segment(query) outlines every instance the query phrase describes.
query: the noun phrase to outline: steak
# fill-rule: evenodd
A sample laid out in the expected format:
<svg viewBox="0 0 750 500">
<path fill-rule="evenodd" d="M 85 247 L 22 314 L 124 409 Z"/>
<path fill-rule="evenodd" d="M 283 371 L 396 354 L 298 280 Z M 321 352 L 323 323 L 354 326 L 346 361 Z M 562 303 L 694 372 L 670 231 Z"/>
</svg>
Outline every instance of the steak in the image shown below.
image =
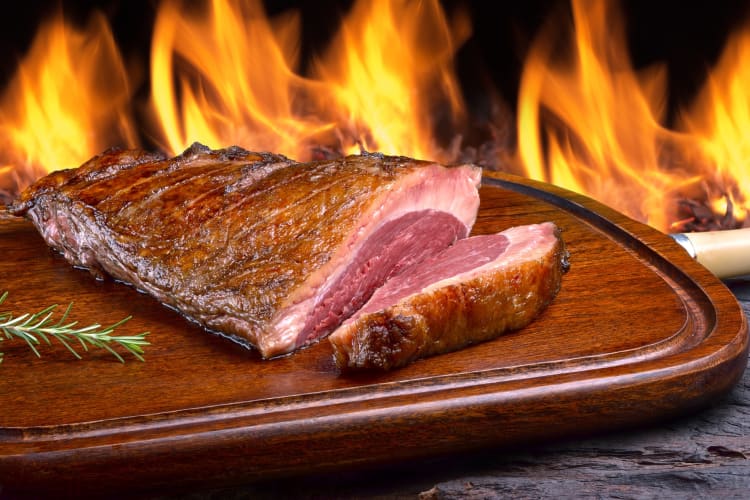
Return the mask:
<svg viewBox="0 0 750 500">
<path fill-rule="evenodd" d="M 489 340 L 507 331 L 527 326 L 550 302 L 560 289 L 562 275 L 567 267 L 567 255 L 556 225 L 548 223 L 515 227 L 493 235 L 480 235 L 461 240 L 445 250 L 417 264 L 410 270 L 392 278 L 372 295 L 370 299 L 359 311 L 344 322 L 328 339 L 333 344 L 336 363 L 340 369 L 373 369 L 386 370 L 407 364 L 416 359 L 459 349 L 469 344 Z"/>
<path fill-rule="evenodd" d="M 175 158 L 138 151 L 108 151 L 77 168 L 53 173 L 31 185 L 9 208 L 12 213 L 30 218 L 48 244 L 62 253 L 71 264 L 89 269 L 98 277 L 109 275 L 151 295 L 210 330 L 257 349 L 264 358 L 286 354 L 327 335 L 357 310 L 389 279 L 434 256 L 468 235 L 478 212 L 481 169 L 471 165 L 447 167 L 435 163 L 369 153 L 328 161 L 297 163 L 280 155 L 251 152 L 235 147 L 214 151 L 197 143 Z"/>
</svg>

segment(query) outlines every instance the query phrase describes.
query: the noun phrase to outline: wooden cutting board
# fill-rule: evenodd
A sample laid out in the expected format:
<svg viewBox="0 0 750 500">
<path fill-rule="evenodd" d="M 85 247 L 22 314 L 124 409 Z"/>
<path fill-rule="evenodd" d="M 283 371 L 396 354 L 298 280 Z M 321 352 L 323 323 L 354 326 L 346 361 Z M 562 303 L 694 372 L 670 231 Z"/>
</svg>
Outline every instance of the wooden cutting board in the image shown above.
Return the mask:
<svg viewBox="0 0 750 500">
<path fill-rule="evenodd" d="M 72 319 L 111 323 L 131 314 L 134 318 L 118 331 L 122 334 L 150 331 L 145 364 L 132 359 L 122 365 L 105 352 L 89 352 L 78 362 L 61 346 L 40 346 L 40 360 L 21 341 L 0 342 L 6 360 L 0 365 L 0 485 L 12 487 L 100 489 L 218 484 L 403 461 L 484 447 L 508 446 L 575 436 L 647 423 L 700 408 L 729 390 L 741 376 L 747 361 L 747 326 L 736 300 L 720 281 L 694 261 L 668 237 L 591 200 L 556 187 L 508 175 L 486 173 L 481 191 L 481 207 L 474 234 L 498 231 L 513 225 L 552 221 L 560 227 L 571 256 L 560 294 L 542 316 L 528 327 L 484 344 L 425 360 L 387 374 L 340 375 L 335 370 L 330 347 L 325 341 L 294 355 L 271 361 L 206 332 L 147 296 L 119 283 L 94 280 L 86 271 L 75 269 L 47 248 L 28 221 L 6 218 L 0 220 L 0 289 L 11 292 L 3 310 L 36 311 L 49 304 L 74 302 Z"/>
</svg>

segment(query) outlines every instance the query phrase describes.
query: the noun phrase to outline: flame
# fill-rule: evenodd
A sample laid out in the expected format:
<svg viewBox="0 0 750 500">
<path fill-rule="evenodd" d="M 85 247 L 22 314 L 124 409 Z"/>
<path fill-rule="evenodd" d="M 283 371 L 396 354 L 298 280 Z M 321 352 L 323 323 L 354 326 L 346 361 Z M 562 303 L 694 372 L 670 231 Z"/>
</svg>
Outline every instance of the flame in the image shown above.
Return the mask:
<svg viewBox="0 0 750 500">
<path fill-rule="evenodd" d="M 558 47 L 552 33 L 547 33 L 538 39 L 526 62 L 521 81 L 518 122 L 520 159 L 529 177 L 544 180 L 590 196 L 605 202 L 624 213 L 662 229 L 668 228 L 670 216 L 664 207 L 674 206 L 679 192 L 701 179 L 682 170 L 668 168 L 662 164 L 662 151 L 666 145 L 685 140 L 661 125 L 666 99 L 664 70 L 656 66 L 638 74 L 632 67 L 627 52 L 623 26 L 611 23 L 617 18 L 613 3 L 593 0 L 575 0 L 573 4 L 575 41 L 572 55 L 567 59 L 556 59 Z"/>
<path fill-rule="evenodd" d="M 157 147 L 176 155 L 196 140 L 215 148 L 236 144 L 252 150 L 270 150 L 301 160 L 367 150 L 451 162 L 475 155 L 497 168 L 508 166 L 508 158 L 529 177 L 557 184 L 597 199 L 664 232 L 687 227 L 706 213 L 719 215 L 730 226 L 744 223 L 749 210 L 750 134 L 750 28 L 734 36 L 693 104 L 682 111 L 674 128 L 666 124 L 666 73 L 663 66 L 635 69 L 629 59 L 622 16 L 614 2 L 572 0 L 572 24 L 567 43 L 560 44 L 560 24 L 542 32 L 527 55 L 518 96 L 516 151 L 481 144 L 472 151 L 458 151 L 469 121 L 453 66 L 458 48 L 471 36 L 471 22 L 463 9 L 446 14 L 438 0 L 357 0 L 342 19 L 331 20 L 332 41 L 301 68 L 301 17 L 294 10 L 270 18 L 259 0 L 206 0 L 202 2 L 163 0 L 158 7 L 151 46 L 148 103 L 136 102 L 132 75 L 125 67 L 105 18 L 96 12 L 83 30 L 67 24 L 60 14 L 41 26 L 31 48 L 0 98 L 0 200 L 52 169 L 74 167 L 111 146 Z M 141 130 L 134 126 L 133 110 L 148 109 Z"/>
<path fill-rule="evenodd" d="M 685 126 L 670 130 L 663 125 L 666 99 L 665 70 L 657 65 L 637 72 L 630 63 L 623 25 L 614 22 L 622 17 L 612 3 L 593 0 L 573 0 L 574 39 L 571 56 L 561 60 L 555 33 L 548 31 L 538 38 L 525 63 L 519 96 L 518 128 L 519 138 L 518 159 L 529 177 L 553 183 L 598 199 L 624 213 L 664 231 L 678 229 L 695 218 L 680 219 L 677 208 L 686 197 L 704 197 L 706 206 L 718 214 L 729 214 L 742 221 L 747 211 L 747 196 L 739 190 L 738 180 L 748 178 L 750 145 L 745 132 L 750 124 L 750 37 L 746 34 L 729 44 L 721 62 L 699 102 L 683 119 Z"/>
<path fill-rule="evenodd" d="M 448 22 L 438 1 L 411 2 L 403 0 L 368 2 L 363 0 L 357 3 L 344 21 L 338 36 L 323 58 L 316 61 L 315 74 L 332 92 L 320 107 L 335 110 L 332 120 L 340 126 L 345 136 L 344 148 L 351 151 L 358 145 L 366 149 L 421 158 L 440 158 L 446 156 L 435 140 L 434 107 L 441 102 L 455 121 L 460 121 L 463 110 L 461 93 L 452 65 L 456 48 L 471 34 L 470 22 L 460 10 L 452 27 Z"/>
<path fill-rule="evenodd" d="M 212 0 L 205 10 L 186 10 L 181 3 L 172 0 L 163 3 L 158 13 L 153 36 L 151 65 L 153 105 L 160 124 L 163 148 L 173 153 L 181 152 L 192 142 L 199 141 L 213 147 L 237 144 L 253 149 L 262 149 L 281 153 L 298 158 L 305 155 L 307 146 L 316 135 L 331 127 L 311 115 L 303 115 L 298 108 L 298 98 L 314 84 L 295 74 L 299 41 L 299 17 L 291 13 L 273 22 L 265 15 L 260 1 Z M 179 82 L 179 94 L 174 87 L 174 81 Z"/>
<path fill-rule="evenodd" d="M 126 72 L 107 22 L 101 14 L 94 14 L 85 30 L 79 30 L 65 23 L 59 14 L 50 21 L 41 26 L 26 57 L 22 60 L 16 73 L 0 99 L 0 163 L 15 166 L 10 175 L 2 173 L 12 170 L 7 167 L 0 167 L 0 190 L 8 191 L 21 189 L 38 177 L 52 170 L 77 166 L 94 155 L 115 144 L 134 145 L 137 141 L 129 111 L 131 93 Z"/>
<path fill-rule="evenodd" d="M 166 149 L 177 153 L 196 140 L 216 147 L 230 143 L 275 151 L 306 160 L 315 145 L 332 145 L 345 152 L 361 147 L 387 153 L 429 157 L 440 151 L 431 139 L 434 134 L 429 116 L 435 99 L 445 98 L 455 116 L 461 113 L 460 91 L 451 67 L 455 46 L 453 33 L 437 0 L 416 3 L 397 0 L 378 2 L 359 1 L 344 21 L 337 39 L 315 65 L 315 77 L 306 79 L 296 73 L 299 38 L 299 17 L 293 13 L 270 21 L 258 1 L 213 0 L 207 11 L 186 12 L 178 2 L 168 1 L 159 10 L 152 46 L 152 95 Z M 466 38 L 469 23 L 461 16 L 454 29 L 457 38 Z M 179 81 L 179 94 L 174 89 L 173 81 Z"/>
<path fill-rule="evenodd" d="M 709 76 L 706 85 L 690 109 L 682 116 L 682 128 L 696 138 L 703 159 L 697 161 L 709 164 L 712 168 L 706 168 L 704 174 L 712 186 L 712 207 L 716 213 L 726 213 L 731 210 L 735 218 L 745 221 L 750 210 L 750 138 L 748 132 L 750 128 L 750 27 L 746 27 L 730 38 L 718 63 Z"/>
</svg>

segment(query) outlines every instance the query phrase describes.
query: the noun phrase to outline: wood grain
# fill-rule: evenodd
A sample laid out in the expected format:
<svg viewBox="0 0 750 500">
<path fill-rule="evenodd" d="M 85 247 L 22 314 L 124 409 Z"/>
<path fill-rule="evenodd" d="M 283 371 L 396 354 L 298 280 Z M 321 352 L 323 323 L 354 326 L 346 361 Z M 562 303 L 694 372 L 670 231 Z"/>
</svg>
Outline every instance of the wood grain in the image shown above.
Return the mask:
<svg viewBox="0 0 750 500">
<path fill-rule="evenodd" d="M 394 463 L 491 446 L 511 446 L 523 442 L 541 442 L 654 421 L 701 407 L 732 388 L 747 364 L 747 327 L 738 303 L 724 285 L 689 257 L 670 238 L 586 198 L 555 187 L 494 172 L 485 176 L 475 233 L 495 232 L 514 225 L 550 221 L 560 226 L 572 258 L 559 296 L 540 318 L 527 328 L 481 345 L 418 362 L 389 374 L 340 375 L 335 371 L 329 345 L 324 341 L 295 355 L 269 361 L 204 331 L 147 297 L 122 284 L 95 280 L 48 250 L 29 222 L 0 219 L 0 286 L 11 293 L 5 308 L 22 311 L 75 300 L 73 318 L 108 323 L 133 314 L 123 333 L 151 332 L 145 363 L 134 361 L 121 365 L 105 353 L 88 353 L 85 361 L 75 361 L 63 347 L 45 347 L 39 360 L 22 344 L 2 342 L 5 359 L 0 368 L 0 479 L 8 488 L 115 487 L 220 484 L 285 475 Z"/>
</svg>

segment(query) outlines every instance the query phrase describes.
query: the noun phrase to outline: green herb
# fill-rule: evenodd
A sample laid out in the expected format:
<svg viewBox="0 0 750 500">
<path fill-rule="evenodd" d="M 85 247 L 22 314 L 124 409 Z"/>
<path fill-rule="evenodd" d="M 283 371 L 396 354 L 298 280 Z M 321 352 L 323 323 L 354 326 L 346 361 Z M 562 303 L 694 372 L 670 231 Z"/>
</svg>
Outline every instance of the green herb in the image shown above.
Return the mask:
<svg viewBox="0 0 750 500">
<path fill-rule="evenodd" d="M 144 361 L 142 346 L 150 344 L 144 339 L 148 332 L 130 336 L 112 336 L 114 330 L 129 320 L 130 316 L 106 328 L 96 324 L 81 328 L 76 328 L 77 321 L 65 323 L 72 308 L 73 303 L 71 302 L 60 319 L 54 322 L 53 316 L 57 305 L 50 306 L 34 314 L 25 313 L 15 317 L 9 312 L 0 312 L 0 331 L 4 336 L 0 335 L 0 341 L 7 339 L 19 338 L 24 340 L 39 358 L 37 347 L 43 342 L 51 345 L 50 338 L 55 338 L 65 346 L 76 358 L 82 359 L 73 346 L 78 341 L 85 352 L 91 347 L 103 348 L 108 351 L 120 361 L 124 363 L 122 356 L 114 350 L 113 346 L 120 346 L 129 352 L 140 361 Z M 0 305 L 4 302 L 8 295 L 7 291 L 0 295 Z M 0 364 L 4 356 L 0 351 Z"/>
</svg>

